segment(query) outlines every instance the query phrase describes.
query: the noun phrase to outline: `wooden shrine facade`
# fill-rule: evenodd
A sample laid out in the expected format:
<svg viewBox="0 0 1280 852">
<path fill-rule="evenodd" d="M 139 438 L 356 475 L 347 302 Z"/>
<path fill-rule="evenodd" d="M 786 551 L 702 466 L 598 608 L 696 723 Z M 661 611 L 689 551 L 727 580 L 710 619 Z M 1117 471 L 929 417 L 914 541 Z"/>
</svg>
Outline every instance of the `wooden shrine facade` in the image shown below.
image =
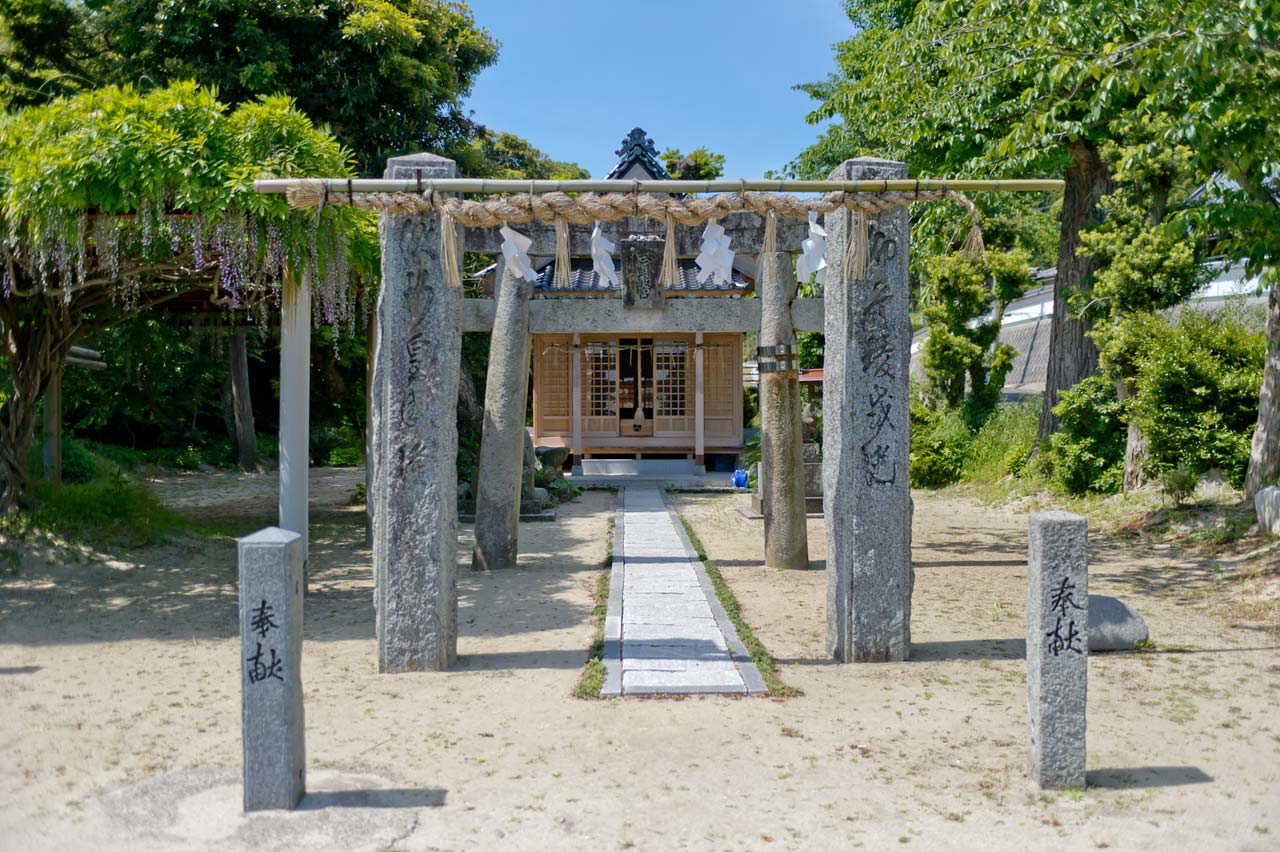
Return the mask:
<svg viewBox="0 0 1280 852">
<path fill-rule="evenodd" d="M 635 333 L 533 334 L 533 439 L 538 445 L 571 447 L 575 463 L 584 457 L 690 458 L 701 467 L 707 454 L 736 454 L 742 449 L 743 423 L 742 333 Z"/>
</svg>

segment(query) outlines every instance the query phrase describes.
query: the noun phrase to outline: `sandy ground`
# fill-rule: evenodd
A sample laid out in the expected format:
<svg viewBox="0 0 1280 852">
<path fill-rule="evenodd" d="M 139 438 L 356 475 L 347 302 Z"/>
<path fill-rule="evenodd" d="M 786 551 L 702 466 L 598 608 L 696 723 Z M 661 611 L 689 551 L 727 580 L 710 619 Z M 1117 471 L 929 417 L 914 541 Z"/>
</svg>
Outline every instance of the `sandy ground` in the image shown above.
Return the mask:
<svg viewBox="0 0 1280 852">
<path fill-rule="evenodd" d="M 1280 641 L 1275 624 L 1238 622 L 1207 593 L 1209 570 L 1172 550 L 1093 535 L 1091 591 L 1120 595 L 1144 613 L 1159 651 L 1091 658 L 1089 706 L 1089 789 L 1081 795 L 1040 794 L 1027 781 L 1022 622 L 1026 517 L 939 495 L 917 494 L 913 660 L 902 664 L 840 666 L 825 659 L 822 571 L 782 572 L 760 568 L 761 527 L 735 513 L 741 495 L 674 496 L 743 604 L 746 619 L 781 663 L 783 679 L 804 691 L 802 697 L 587 701 L 571 698 L 592 634 L 592 597 L 615 495 L 594 491 L 562 510 L 559 523 L 523 526 L 521 568 L 489 576 L 460 571 L 460 665 L 450 672 L 387 676 L 375 672 L 370 569 L 360 510 L 342 505 L 358 477 L 349 471 L 317 471 L 304 663 L 309 778 L 316 793 L 303 813 L 243 817 L 238 813 L 239 711 L 234 542 L 194 539 L 76 561 L 32 553 L 22 576 L 0 580 L 0 848 L 7 849 L 806 849 L 898 847 L 938 849 L 1280 849 Z M 155 484 L 162 497 L 185 511 L 242 520 L 248 533 L 274 515 L 273 477 L 190 477 Z M 809 522 L 816 569 L 824 558 L 821 521 Z"/>
</svg>

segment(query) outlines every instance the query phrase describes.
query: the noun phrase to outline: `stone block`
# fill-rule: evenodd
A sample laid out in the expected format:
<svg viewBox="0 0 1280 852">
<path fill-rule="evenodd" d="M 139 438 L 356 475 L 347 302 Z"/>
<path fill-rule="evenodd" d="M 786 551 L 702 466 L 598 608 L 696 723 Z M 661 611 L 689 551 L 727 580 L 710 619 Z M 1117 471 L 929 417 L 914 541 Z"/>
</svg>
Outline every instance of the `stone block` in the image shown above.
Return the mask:
<svg viewBox="0 0 1280 852">
<path fill-rule="evenodd" d="M 243 777 L 243 810 L 293 809 L 305 793 L 305 747 L 303 694 L 300 670 L 302 635 L 305 544 L 301 534 L 270 526 L 238 541 L 241 662 Z"/>
<path fill-rule="evenodd" d="M 661 281 L 661 271 L 664 241 L 659 237 L 646 235 L 629 237 L 623 240 L 620 247 L 621 260 L 620 264 L 623 293 L 623 304 L 625 308 L 640 308 L 661 309 L 664 304 L 664 288 Z"/>
<path fill-rule="evenodd" d="M 822 456 L 821 444 L 807 440 L 803 445 L 803 459 L 806 464 L 815 463 L 821 466 Z"/>
<path fill-rule="evenodd" d="M 1088 587 L 1087 524 L 1085 518 L 1066 512 L 1054 511 L 1032 514 L 1029 520 L 1027 616 L 1026 646 L 1029 734 L 1029 769 L 1033 780 L 1043 789 L 1081 789 L 1085 786 L 1087 682 L 1090 619 Z"/>
<path fill-rule="evenodd" d="M 1125 603 L 1113 597 L 1090 594 L 1088 600 L 1088 647 L 1091 652 L 1100 651 L 1132 650 L 1149 638 L 1149 631 L 1141 615 Z"/>
<path fill-rule="evenodd" d="M 1260 530 L 1265 534 L 1276 536 L 1280 536 L 1280 486 L 1270 486 L 1259 491 L 1255 498 L 1255 506 Z"/>
<path fill-rule="evenodd" d="M 803 466 L 804 486 L 805 497 L 823 497 L 823 492 L 822 488 L 823 468 L 822 462 L 805 462 Z"/>
<path fill-rule="evenodd" d="M 911 600 L 913 586 L 908 469 L 910 438 L 908 378 L 911 336 L 908 271 L 909 225 L 904 207 L 869 220 L 866 232 L 869 263 L 865 279 L 857 280 L 846 264 L 847 248 L 857 232 L 853 212 L 843 209 L 825 215 L 828 267 L 825 297 L 823 484 L 827 561 L 827 648 L 841 662 L 902 661 L 909 655 Z M 833 171 L 830 178 L 849 180 L 906 178 L 905 164 L 862 157 L 844 163 Z"/>
</svg>

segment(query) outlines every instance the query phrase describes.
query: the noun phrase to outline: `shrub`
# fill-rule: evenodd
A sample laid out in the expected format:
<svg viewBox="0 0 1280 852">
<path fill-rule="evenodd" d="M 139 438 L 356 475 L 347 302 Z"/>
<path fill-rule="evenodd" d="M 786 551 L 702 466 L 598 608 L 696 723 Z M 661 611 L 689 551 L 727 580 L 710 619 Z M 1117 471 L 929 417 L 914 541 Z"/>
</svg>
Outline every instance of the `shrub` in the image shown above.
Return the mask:
<svg viewBox="0 0 1280 852">
<path fill-rule="evenodd" d="M 74 438 L 65 435 L 62 439 L 62 481 L 67 484 L 82 484 L 87 483 L 94 479 L 99 473 L 99 466 L 93 455 L 85 444 Z"/>
<path fill-rule="evenodd" d="M 1176 503 L 1181 504 L 1193 493 L 1197 484 L 1199 473 L 1195 468 L 1185 465 L 1181 465 L 1170 470 L 1163 474 L 1161 481 L 1162 491 Z"/>
<path fill-rule="evenodd" d="M 1138 391 L 1133 401 L 1133 414 L 1148 439 L 1148 456 L 1145 466 L 1149 476 L 1162 479 L 1182 467 L 1198 475 L 1216 466 L 1234 486 L 1240 487 L 1248 465 L 1251 437 L 1256 421 L 1266 342 L 1260 318 L 1244 311 L 1223 309 L 1211 313 L 1198 310 L 1183 310 L 1173 323 L 1158 314 L 1134 319 L 1147 327 L 1146 345 L 1136 357 Z"/>
<path fill-rule="evenodd" d="M 1060 401 L 1053 411 L 1059 419 L 1059 431 L 1049 436 L 1045 452 L 1040 459 L 1040 470 L 1060 487 L 1073 494 L 1093 492 L 1110 493 L 1118 491 L 1123 484 L 1123 465 L 1127 434 L 1123 403 L 1116 398 L 1114 384 L 1104 376 L 1094 375 L 1061 394 Z"/>
<path fill-rule="evenodd" d="M 919 488 L 938 488 L 954 483 L 960 479 L 973 448 L 973 438 L 959 410 L 937 410 L 913 404 L 911 414 L 910 485 Z"/>
<path fill-rule="evenodd" d="M 1020 475 L 1035 444 L 1042 398 L 1036 396 L 1027 398 L 1019 402 L 1000 405 L 980 428 L 973 440 L 973 445 L 963 472 L 965 480 L 977 482 L 994 482 L 1008 475 Z"/>
<path fill-rule="evenodd" d="M 340 467 L 360 466 L 363 460 L 363 455 L 360 449 L 355 447 L 339 447 L 334 449 L 329 453 L 327 461 L 327 466 Z"/>
</svg>

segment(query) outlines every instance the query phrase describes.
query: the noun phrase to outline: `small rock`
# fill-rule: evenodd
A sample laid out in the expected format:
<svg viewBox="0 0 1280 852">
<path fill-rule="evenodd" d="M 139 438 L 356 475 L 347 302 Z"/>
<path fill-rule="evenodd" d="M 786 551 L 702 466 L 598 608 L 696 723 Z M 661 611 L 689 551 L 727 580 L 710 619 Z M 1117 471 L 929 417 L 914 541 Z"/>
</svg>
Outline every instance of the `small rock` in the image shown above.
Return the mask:
<svg viewBox="0 0 1280 852">
<path fill-rule="evenodd" d="M 532 497 L 535 502 L 544 503 L 544 504 L 550 502 L 550 496 L 548 491 L 546 488 L 538 487 L 532 488 Z"/>
<path fill-rule="evenodd" d="M 1134 650 L 1138 644 L 1149 639 L 1149 631 L 1142 617 L 1124 602 L 1110 596 L 1089 594 L 1089 651 Z"/>
<path fill-rule="evenodd" d="M 1280 535 L 1280 486 L 1270 486 L 1259 491 L 1255 498 L 1255 505 L 1259 526 L 1262 532 L 1271 535 Z"/>
</svg>

